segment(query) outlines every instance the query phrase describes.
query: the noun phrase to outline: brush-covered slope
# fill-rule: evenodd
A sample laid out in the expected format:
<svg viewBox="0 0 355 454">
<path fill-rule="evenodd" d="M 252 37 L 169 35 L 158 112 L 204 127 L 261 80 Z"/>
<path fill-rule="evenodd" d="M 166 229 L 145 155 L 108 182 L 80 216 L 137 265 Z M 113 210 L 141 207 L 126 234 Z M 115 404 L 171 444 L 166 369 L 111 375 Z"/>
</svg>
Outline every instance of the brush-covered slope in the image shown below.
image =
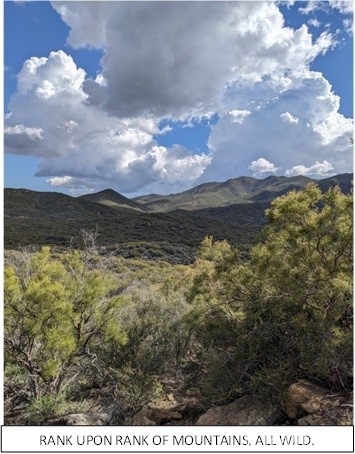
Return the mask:
<svg viewBox="0 0 355 454">
<path fill-rule="evenodd" d="M 39 192 L 22 189 L 5 189 L 5 248 L 15 249 L 28 245 L 52 245 L 66 247 L 71 245 L 80 247 L 81 229 L 96 230 L 98 234 L 97 244 L 123 256 L 143 256 L 149 258 L 161 258 L 182 263 L 191 261 L 197 248 L 205 236 L 211 235 L 217 240 L 225 239 L 245 250 L 249 248 L 258 234 L 261 226 L 249 220 L 235 222 L 206 216 L 184 211 L 164 213 L 147 213 L 129 208 L 112 207 L 89 201 L 83 198 L 74 198 L 63 194 L 51 192 Z"/>
<path fill-rule="evenodd" d="M 300 189 L 311 180 L 305 177 L 286 178 L 282 177 L 271 177 L 261 180 L 248 177 L 242 177 L 222 183 L 213 183 L 201 185 L 183 193 L 165 197 L 166 203 L 165 212 L 146 212 L 135 208 L 139 202 L 149 206 L 154 198 L 158 208 L 163 206 L 161 196 L 149 196 L 137 199 L 129 205 L 129 200 L 114 191 L 106 191 L 77 198 L 54 192 L 39 192 L 22 189 L 5 189 L 5 248 L 17 248 L 28 245 L 38 246 L 47 244 L 65 247 L 70 245 L 80 246 L 81 229 L 98 231 L 98 244 L 116 253 L 123 255 L 143 256 L 147 258 L 161 258 L 185 263 L 193 259 L 194 253 L 205 236 L 210 235 L 217 240 L 225 239 L 246 252 L 257 239 L 266 221 L 264 213 L 274 198 L 293 189 Z M 318 182 L 323 191 L 338 184 L 346 194 L 351 191 L 352 173 L 332 177 Z M 212 206 L 218 202 L 220 206 Z"/>
<path fill-rule="evenodd" d="M 328 190 L 330 187 L 339 186 L 343 193 L 348 194 L 352 191 L 353 187 L 353 174 L 351 173 L 344 173 L 346 174 L 341 174 L 324 179 L 317 182 L 320 188 L 323 192 Z"/>
<path fill-rule="evenodd" d="M 255 202 L 269 202 L 281 195 L 285 194 L 291 190 L 299 190 L 305 187 L 310 182 L 317 182 L 323 191 L 332 186 L 339 185 L 343 192 L 349 192 L 352 185 L 353 174 L 342 174 L 322 180 L 316 180 L 303 176 L 288 177 L 280 176 L 270 176 L 264 179 L 258 179 L 250 177 L 242 177 L 231 179 L 221 183 L 206 183 L 180 193 L 162 196 L 161 195 L 153 194 L 137 197 L 133 200 L 148 211 L 152 211 L 191 210 L 198 210 L 202 209 L 224 207 L 236 204 Z"/>
<path fill-rule="evenodd" d="M 130 208 L 140 210 L 143 208 L 141 206 L 130 199 L 125 197 L 117 192 L 111 189 L 107 189 L 97 193 L 87 194 L 79 197 L 79 199 L 90 202 L 98 203 L 104 205 L 114 208 Z"/>
<path fill-rule="evenodd" d="M 165 196 L 161 196 L 154 194 L 135 198 L 134 201 L 149 211 L 169 211 L 178 209 L 189 210 L 196 210 L 210 208 L 222 207 L 234 204 L 256 202 L 254 201 L 265 202 L 270 201 L 278 196 L 286 193 L 293 189 L 301 189 L 313 180 L 307 177 L 299 176 L 289 178 L 281 177 L 271 176 L 261 180 L 250 177 L 242 177 L 228 180 L 222 183 L 206 183 L 180 193 Z"/>
</svg>

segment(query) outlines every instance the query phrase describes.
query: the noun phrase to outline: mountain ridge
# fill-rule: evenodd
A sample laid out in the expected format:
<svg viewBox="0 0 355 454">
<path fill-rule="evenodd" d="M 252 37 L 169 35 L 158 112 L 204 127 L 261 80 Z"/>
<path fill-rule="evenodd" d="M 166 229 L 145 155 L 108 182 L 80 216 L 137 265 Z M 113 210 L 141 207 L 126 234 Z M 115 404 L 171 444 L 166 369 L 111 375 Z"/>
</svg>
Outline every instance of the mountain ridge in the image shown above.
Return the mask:
<svg viewBox="0 0 355 454">
<path fill-rule="evenodd" d="M 316 180 L 306 176 L 295 176 L 291 177 L 279 176 L 270 176 L 263 179 L 259 179 L 244 176 L 218 183 L 219 182 L 204 183 L 185 191 L 179 193 L 167 195 L 150 194 L 136 197 L 132 200 L 150 212 L 164 212 L 181 209 L 191 211 L 199 209 L 214 208 L 231 205 L 239 203 L 250 203 L 258 201 L 271 201 L 276 197 L 286 193 L 293 189 L 300 190 L 309 183 L 314 182 L 320 186 L 323 190 L 331 186 L 338 184 L 346 193 L 350 190 L 353 174 L 348 173 L 334 176 L 320 180 Z"/>
<path fill-rule="evenodd" d="M 245 202 L 232 203 L 227 206 L 221 197 L 225 192 L 219 193 L 220 206 L 201 207 L 195 202 L 196 208 L 187 210 L 173 207 L 165 212 L 161 211 L 151 212 L 135 208 L 136 201 L 133 202 L 134 207 L 129 206 L 127 198 L 112 190 L 105 190 L 87 197 L 74 197 L 56 192 L 41 192 L 24 189 L 5 188 L 4 193 L 4 202 L 5 248 L 16 249 L 26 246 L 36 246 L 49 245 L 61 248 L 80 247 L 81 230 L 98 231 L 98 246 L 107 253 L 131 257 L 140 257 L 158 260 L 167 260 L 173 263 L 189 263 L 194 260 L 195 254 L 202 240 L 207 236 L 213 236 L 215 240 L 226 240 L 238 247 L 242 254 L 248 254 L 249 249 L 260 237 L 262 229 L 266 224 L 265 210 L 270 207 L 271 201 L 281 192 L 285 193 L 296 184 L 284 184 L 288 180 L 271 178 L 256 181 L 249 180 L 229 181 L 202 187 L 202 193 L 227 188 L 237 190 L 240 183 L 244 186 L 244 193 L 249 188 L 249 199 Z M 351 189 L 352 174 L 330 177 L 317 183 L 323 191 L 337 184 L 348 194 Z M 252 183 L 258 186 L 257 191 L 248 186 Z M 200 194 L 201 186 L 194 192 Z M 186 198 L 192 193 L 185 191 Z M 169 197 L 166 203 L 170 203 Z"/>
</svg>

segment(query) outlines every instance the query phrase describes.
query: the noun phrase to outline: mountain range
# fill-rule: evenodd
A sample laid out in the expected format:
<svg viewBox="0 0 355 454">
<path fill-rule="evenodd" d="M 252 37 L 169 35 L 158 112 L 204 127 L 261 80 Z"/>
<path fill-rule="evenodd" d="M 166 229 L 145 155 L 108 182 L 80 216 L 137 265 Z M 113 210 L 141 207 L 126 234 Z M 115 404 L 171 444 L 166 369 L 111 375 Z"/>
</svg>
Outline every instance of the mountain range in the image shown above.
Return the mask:
<svg viewBox="0 0 355 454">
<path fill-rule="evenodd" d="M 353 175 L 348 173 L 321 180 L 315 180 L 302 176 L 288 178 L 273 176 L 262 179 L 247 177 L 241 177 L 220 183 L 206 183 L 177 194 L 163 195 L 152 194 L 129 199 L 111 189 L 76 197 L 54 192 L 39 192 L 26 189 L 4 189 L 5 237 L 5 248 L 17 248 L 29 245 L 37 246 L 47 244 L 57 247 L 80 246 L 80 233 L 82 229 L 98 230 L 98 244 L 104 251 L 129 257 L 141 257 L 153 259 L 165 259 L 173 262 L 186 263 L 192 261 L 199 244 L 206 235 L 211 235 L 217 240 L 226 239 L 239 247 L 245 254 L 260 235 L 262 228 L 266 223 L 264 213 L 273 199 L 294 189 L 298 191 L 314 180 L 323 191 L 337 184 L 346 194 L 351 191 Z"/>
</svg>

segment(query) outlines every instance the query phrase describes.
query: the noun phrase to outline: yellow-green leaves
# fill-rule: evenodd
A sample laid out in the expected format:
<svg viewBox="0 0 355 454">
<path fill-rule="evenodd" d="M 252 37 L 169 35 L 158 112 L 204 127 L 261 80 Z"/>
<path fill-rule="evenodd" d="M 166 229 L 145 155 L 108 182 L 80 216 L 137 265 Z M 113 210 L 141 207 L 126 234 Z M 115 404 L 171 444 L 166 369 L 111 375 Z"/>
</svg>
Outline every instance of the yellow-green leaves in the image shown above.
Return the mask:
<svg viewBox="0 0 355 454">
<path fill-rule="evenodd" d="M 301 376 L 314 377 L 325 381 L 330 380 L 334 367 L 344 383 L 351 372 L 352 346 L 352 256 L 353 228 L 352 196 L 342 194 L 339 188 L 333 188 L 323 194 L 316 184 L 311 184 L 302 191 L 293 191 L 274 200 L 267 214 L 269 223 L 264 232 L 265 240 L 251 249 L 251 261 L 242 264 L 231 254 L 232 248 L 224 242 L 214 244 L 209 237 L 203 243 L 199 259 L 196 263 L 196 276 L 191 294 L 194 304 L 194 316 L 198 310 L 199 318 L 194 320 L 201 334 L 201 339 L 213 354 L 223 358 L 222 347 L 227 353 L 225 375 L 234 374 L 238 386 L 250 392 L 256 392 L 282 390 L 290 384 L 282 381 L 274 382 L 280 370 L 287 370 L 287 380 L 296 379 Z M 226 334 L 227 320 L 231 323 Z M 211 323 L 218 315 L 218 323 Z"/>
<path fill-rule="evenodd" d="M 32 383 L 33 397 L 37 398 L 43 393 L 57 393 L 65 382 L 65 376 L 76 363 L 77 359 L 81 358 L 108 338 L 118 343 L 124 342 L 125 336 L 119 326 L 118 310 L 122 303 L 122 298 L 114 295 L 115 281 L 109 273 L 90 268 L 89 264 L 84 262 L 80 253 L 76 251 L 54 257 L 49 248 L 45 247 L 30 258 L 29 262 L 19 262 L 16 267 L 5 267 L 5 350 L 10 362 L 28 371 L 28 380 Z"/>
</svg>

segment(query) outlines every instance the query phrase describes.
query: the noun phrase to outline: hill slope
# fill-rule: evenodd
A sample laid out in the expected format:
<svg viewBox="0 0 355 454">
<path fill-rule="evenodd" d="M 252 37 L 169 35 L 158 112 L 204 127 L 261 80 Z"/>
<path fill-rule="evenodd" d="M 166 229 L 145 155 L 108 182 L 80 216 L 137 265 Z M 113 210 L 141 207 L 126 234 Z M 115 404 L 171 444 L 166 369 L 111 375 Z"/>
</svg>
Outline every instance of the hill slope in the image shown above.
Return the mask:
<svg viewBox="0 0 355 454">
<path fill-rule="evenodd" d="M 273 198 L 292 189 L 301 187 L 311 179 L 303 177 L 292 178 L 278 177 L 271 177 L 261 180 L 245 177 L 221 183 L 211 183 L 199 186 L 183 193 L 167 197 L 167 212 L 147 212 L 137 209 L 140 199 L 150 205 L 152 197 L 162 206 L 160 196 L 145 196 L 132 202 L 114 191 L 106 191 L 77 198 L 54 192 L 39 192 L 22 189 L 5 189 L 4 195 L 5 205 L 5 248 L 17 248 L 28 245 L 54 245 L 62 247 L 74 246 L 80 247 L 81 229 L 98 231 L 98 244 L 107 251 L 125 256 L 135 256 L 164 259 L 174 262 L 186 263 L 192 260 L 199 245 L 205 236 L 210 235 L 217 240 L 227 240 L 246 252 L 257 240 L 266 221 L 264 213 Z M 322 189 L 339 184 L 345 193 L 350 192 L 352 175 L 344 174 L 317 182 Z M 246 202 L 227 204 L 230 200 L 246 200 Z M 221 204 L 215 208 L 208 205 L 217 201 Z M 192 210 L 191 206 L 200 207 L 205 207 Z"/>
<path fill-rule="evenodd" d="M 269 202 L 278 196 L 286 193 L 293 189 L 301 189 L 309 183 L 313 181 L 317 183 L 324 190 L 331 186 L 339 184 L 343 191 L 349 192 L 352 180 L 352 174 L 344 174 L 329 178 L 325 180 L 314 180 L 305 176 L 285 177 L 270 176 L 261 180 L 250 177 L 242 177 L 228 180 L 222 183 L 206 183 L 180 193 L 163 196 L 152 194 L 134 198 L 133 200 L 148 211 L 158 212 L 159 211 L 163 212 L 180 209 L 187 210 L 197 210 L 201 209 L 223 207 L 238 203 L 265 202 Z"/>
<path fill-rule="evenodd" d="M 28 245 L 53 245 L 63 247 L 80 247 L 81 229 L 98 231 L 98 245 L 112 252 L 126 256 L 143 256 L 147 258 L 157 258 L 186 263 L 191 261 L 197 248 L 206 235 L 211 235 L 218 240 L 226 239 L 242 249 L 249 248 L 260 229 L 260 225 L 241 220 L 237 229 L 235 223 L 189 212 L 147 213 L 129 208 L 112 207 L 92 202 L 82 198 L 76 198 L 53 192 L 39 192 L 22 189 L 5 189 L 5 248 L 15 249 Z"/>
<path fill-rule="evenodd" d="M 111 189 L 107 189 L 97 193 L 89 194 L 84 195 L 78 198 L 85 201 L 97 203 L 111 207 L 116 208 L 130 208 L 140 210 L 143 208 L 139 204 L 130 199 L 125 197 L 117 192 Z"/>
</svg>

